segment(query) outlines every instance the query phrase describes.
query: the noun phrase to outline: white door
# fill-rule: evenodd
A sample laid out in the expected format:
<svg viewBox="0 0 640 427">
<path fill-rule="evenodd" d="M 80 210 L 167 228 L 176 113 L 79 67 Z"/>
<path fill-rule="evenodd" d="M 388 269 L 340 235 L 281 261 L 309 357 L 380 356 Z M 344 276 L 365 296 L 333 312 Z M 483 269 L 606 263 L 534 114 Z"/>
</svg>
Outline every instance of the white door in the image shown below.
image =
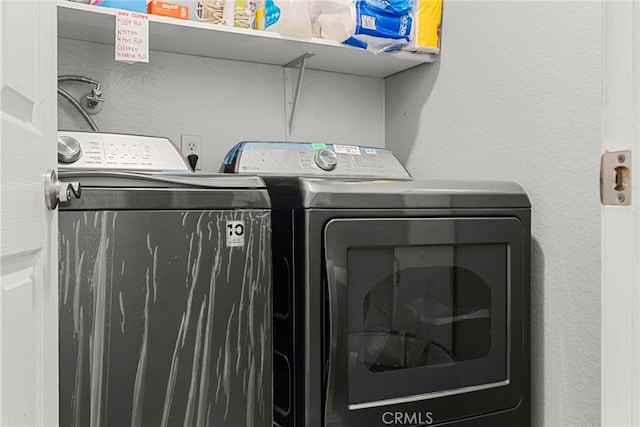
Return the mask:
<svg viewBox="0 0 640 427">
<path fill-rule="evenodd" d="M 603 151 L 632 150 L 631 206 L 605 206 L 602 211 L 602 348 L 601 352 L 602 374 L 602 426 L 640 426 L 640 93 L 640 0 L 604 1 L 605 69 L 604 94 L 605 98 Z"/>
<path fill-rule="evenodd" d="M 46 209 L 44 197 L 44 176 L 48 169 L 56 170 L 57 97 L 56 90 L 57 62 L 56 2 L 49 0 L 0 0 L 0 211 L 0 426 L 36 426 L 57 425 L 58 421 L 57 242 L 57 213 Z"/>
</svg>

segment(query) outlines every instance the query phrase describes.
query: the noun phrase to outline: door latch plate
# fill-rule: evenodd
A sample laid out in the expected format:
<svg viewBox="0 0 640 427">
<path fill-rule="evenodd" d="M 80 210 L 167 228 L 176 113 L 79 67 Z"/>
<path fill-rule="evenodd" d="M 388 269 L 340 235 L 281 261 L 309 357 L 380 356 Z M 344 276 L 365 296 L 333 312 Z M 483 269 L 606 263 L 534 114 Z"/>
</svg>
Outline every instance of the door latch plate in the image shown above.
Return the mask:
<svg viewBox="0 0 640 427">
<path fill-rule="evenodd" d="M 626 206 L 631 204 L 631 170 L 632 162 L 631 151 L 627 150 L 625 151 L 607 152 L 602 155 L 601 160 L 600 183 L 600 193 L 601 203 L 606 206 Z"/>
</svg>

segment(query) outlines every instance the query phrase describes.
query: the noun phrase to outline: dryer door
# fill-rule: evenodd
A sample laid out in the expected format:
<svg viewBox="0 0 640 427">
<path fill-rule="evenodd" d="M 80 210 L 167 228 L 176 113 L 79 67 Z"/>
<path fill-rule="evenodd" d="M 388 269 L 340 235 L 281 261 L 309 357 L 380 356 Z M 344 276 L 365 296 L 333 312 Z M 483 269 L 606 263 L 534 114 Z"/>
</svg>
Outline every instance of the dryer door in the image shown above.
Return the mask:
<svg viewBox="0 0 640 427">
<path fill-rule="evenodd" d="M 523 394 L 523 344 L 525 281 L 523 263 L 523 226 L 517 218 L 420 218 L 378 219 L 334 219 L 325 228 L 325 258 L 327 271 L 329 318 L 329 364 L 325 413 L 327 425 L 371 425 L 396 424 L 421 425 L 494 412 L 518 406 Z"/>
</svg>

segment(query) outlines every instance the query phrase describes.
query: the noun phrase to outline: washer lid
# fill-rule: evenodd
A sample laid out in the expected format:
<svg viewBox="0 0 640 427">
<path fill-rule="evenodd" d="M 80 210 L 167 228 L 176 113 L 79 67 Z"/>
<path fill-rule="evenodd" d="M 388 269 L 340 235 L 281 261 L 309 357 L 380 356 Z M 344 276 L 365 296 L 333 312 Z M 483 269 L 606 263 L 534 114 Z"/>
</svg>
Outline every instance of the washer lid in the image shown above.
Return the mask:
<svg viewBox="0 0 640 427">
<path fill-rule="evenodd" d="M 189 188 L 214 189 L 265 189 L 266 185 L 262 179 L 256 176 L 221 174 L 181 174 L 99 171 L 68 170 L 59 172 L 60 179 L 67 181 L 79 181 L 83 188 Z"/>
<path fill-rule="evenodd" d="M 423 208 L 530 208 L 531 204 L 525 191 L 517 183 L 497 181 L 449 181 L 427 180 L 343 180 L 312 178 L 274 178 L 264 177 L 267 182 L 273 206 L 281 206 L 313 208 L 364 208 L 368 209 Z"/>
<path fill-rule="evenodd" d="M 259 177 L 216 174 L 205 175 L 161 174 L 97 171 L 62 171 L 59 175 L 61 180 L 65 182 L 79 181 L 82 189 L 81 197 L 60 203 L 60 210 L 191 210 L 200 209 L 204 210 L 217 209 L 269 209 L 271 205 L 265 184 Z"/>
</svg>

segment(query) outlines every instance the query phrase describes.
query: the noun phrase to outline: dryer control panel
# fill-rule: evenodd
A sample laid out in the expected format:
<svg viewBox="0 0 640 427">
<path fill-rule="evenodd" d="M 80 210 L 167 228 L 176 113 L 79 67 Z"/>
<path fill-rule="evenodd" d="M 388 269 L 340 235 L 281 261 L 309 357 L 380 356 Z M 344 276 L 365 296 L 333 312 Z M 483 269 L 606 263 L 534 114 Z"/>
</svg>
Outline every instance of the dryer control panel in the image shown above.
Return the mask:
<svg viewBox="0 0 640 427">
<path fill-rule="evenodd" d="M 58 131 L 58 161 L 60 169 L 69 170 L 107 170 L 153 172 L 193 173 L 181 151 L 167 138 L 136 135 L 94 132 Z"/>
<path fill-rule="evenodd" d="M 220 172 L 263 175 L 304 176 L 321 176 L 382 178 L 393 179 L 408 179 L 412 177 L 391 151 L 382 148 L 347 145 L 301 142 L 246 141 L 235 145 L 227 155 Z"/>
</svg>

